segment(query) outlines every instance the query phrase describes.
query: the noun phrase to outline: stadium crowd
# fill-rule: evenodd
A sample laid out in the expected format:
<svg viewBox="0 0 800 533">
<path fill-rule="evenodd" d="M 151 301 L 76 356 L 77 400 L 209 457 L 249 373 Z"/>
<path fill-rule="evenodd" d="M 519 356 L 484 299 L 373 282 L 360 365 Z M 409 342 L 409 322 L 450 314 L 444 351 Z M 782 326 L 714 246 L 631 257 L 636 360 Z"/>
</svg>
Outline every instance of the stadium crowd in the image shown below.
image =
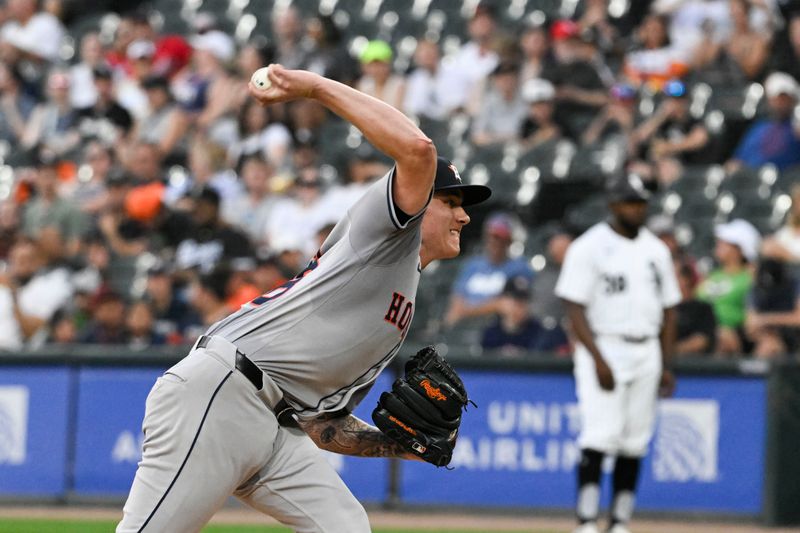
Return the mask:
<svg viewBox="0 0 800 533">
<path fill-rule="evenodd" d="M 312 70 L 382 99 L 413 117 L 470 179 L 486 181 L 497 191 L 492 213 L 474 217 L 483 225 L 456 266 L 439 265 L 424 274 L 413 334 L 424 340 L 447 338 L 507 356 L 541 352 L 570 353 L 562 308 L 552 289 L 569 242 L 599 216 L 603 181 L 621 172 L 638 174 L 653 193 L 651 227 L 671 248 L 685 300 L 679 306 L 679 353 L 776 358 L 800 348 L 800 182 L 800 124 L 797 111 L 800 70 L 800 12 L 793 2 L 754 0 L 557 1 L 553 2 L 483 1 L 445 2 L 403 1 L 343 2 L 205 2 L 157 1 L 122 13 L 102 12 L 65 0 L 5 0 L 0 13 L 0 350 L 17 350 L 49 344 L 96 343 L 138 346 L 190 343 L 212 323 L 299 272 L 338 219 L 390 162 L 361 140 L 360 133 L 308 100 L 262 108 L 246 95 L 251 72 L 272 62 Z M 580 197 L 549 193 L 564 208 L 547 216 L 547 185 L 579 184 Z M 579 165 L 580 154 L 590 154 L 588 171 Z"/>
</svg>

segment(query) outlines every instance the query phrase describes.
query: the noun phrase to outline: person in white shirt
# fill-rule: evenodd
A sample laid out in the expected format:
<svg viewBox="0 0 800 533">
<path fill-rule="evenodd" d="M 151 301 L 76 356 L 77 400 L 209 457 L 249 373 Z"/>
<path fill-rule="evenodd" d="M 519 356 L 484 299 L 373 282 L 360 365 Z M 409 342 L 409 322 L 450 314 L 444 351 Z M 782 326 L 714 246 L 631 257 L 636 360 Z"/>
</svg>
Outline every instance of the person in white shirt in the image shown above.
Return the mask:
<svg viewBox="0 0 800 533">
<path fill-rule="evenodd" d="M 438 44 L 429 40 L 420 40 L 417 45 L 414 56 L 414 69 L 406 76 L 406 87 L 403 105 L 404 113 L 411 116 L 422 116 L 432 119 L 443 119 L 447 117 L 447 109 L 441 104 L 448 99 L 446 93 L 447 81 L 440 63 L 441 57 Z"/>
<path fill-rule="evenodd" d="M 497 26 L 495 14 L 491 6 L 485 3 L 480 3 L 477 7 L 475 13 L 468 26 L 470 41 L 461 46 L 460 50 L 453 56 L 445 58 L 442 63 L 445 75 L 446 85 L 443 94 L 447 98 L 442 104 L 448 113 L 467 106 L 469 100 L 499 63 L 499 56 L 494 49 Z"/>
<path fill-rule="evenodd" d="M 630 533 L 627 525 L 633 512 L 639 467 L 653 433 L 658 395 L 671 396 L 675 382 L 669 366 L 677 331 L 675 308 L 681 297 L 668 247 L 645 227 L 648 194 L 638 176 L 630 175 L 612 183 L 609 189 L 610 220 L 594 226 L 570 245 L 556 287 L 556 295 L 564 300 L 573 334 L 577 339 L 574 357 L 574 372 L 582 426 L 578 441 L 582 454 L 578 468 L 577 533 L 598 533 L 601 467 L 604 455 L 616 456 L 609 533 Z"/>
<path fill-rule="evenodd" d="M 37 11 L 37 0 L 9 0 L 7 4 L 8 13 L 11 19 L 0 28 L 0 44 L 4 48 L 3 52 L 4 59 L 14 61 L 21 58 L 26 58 L 38 61 L 57 61 L 64 29 L 59 20 L 52 14 L 42 11 Z"/>
<path fill-rule="evenodd" d="M 63 267 L 51 268 L 47 267 L 44 255 L 39 245 L 33 240 L 23 239 L 15 244 L 9 253 L 9 262 L 6 272 L 0 272 L 0 350 L 20 350 L 39 333 L 57 311 L 68 302 L 73 293 L 67 270 Z"/>
</svg>

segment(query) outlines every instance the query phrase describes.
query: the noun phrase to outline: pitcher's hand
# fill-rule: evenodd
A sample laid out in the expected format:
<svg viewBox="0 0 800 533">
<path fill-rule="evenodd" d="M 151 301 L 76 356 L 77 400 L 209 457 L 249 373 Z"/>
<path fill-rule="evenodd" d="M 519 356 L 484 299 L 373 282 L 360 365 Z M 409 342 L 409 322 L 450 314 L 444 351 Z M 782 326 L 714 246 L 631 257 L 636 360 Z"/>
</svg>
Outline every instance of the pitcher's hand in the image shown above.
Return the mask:
<svg viewBox="0 0 800 533">
<path fill-rule="evenodd" d="M 270 64 L 268 76 L 272 86 L 265 90 L 255 87 L 252 82 L 248 82 L 248 89 L 251 96 L 264 106 L 276 103 L 312 97 L 315 89 L 322 78 L 318 75 L 309 71 L 285 69 L 281 64 Z"/>
</svg>

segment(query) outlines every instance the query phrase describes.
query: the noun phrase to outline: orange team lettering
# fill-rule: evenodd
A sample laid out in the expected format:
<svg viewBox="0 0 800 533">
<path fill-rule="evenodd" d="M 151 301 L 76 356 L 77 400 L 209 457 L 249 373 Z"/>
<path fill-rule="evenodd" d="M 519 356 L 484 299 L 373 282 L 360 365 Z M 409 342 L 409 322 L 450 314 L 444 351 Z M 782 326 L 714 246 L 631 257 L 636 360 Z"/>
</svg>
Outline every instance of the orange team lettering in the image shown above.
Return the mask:
<svg viewBox="0 0 800 533">
<path fill-rule="evenodd" d="M 423 379 L 420 384 L 424 389 L 428 397 L 435 400 L 440 401 L 446 401 L 447 397 L 442 393 L 440 388 L 436 388 L 432 385 L 428 379 Z"/>
<path fill-rule="evenodd" d="M 416 431 L 406 425 L 393 416 L 389 415 L 389 419 L 398 425 L 405 430 L 413 435 L 416 435 Z"/>
</svg>

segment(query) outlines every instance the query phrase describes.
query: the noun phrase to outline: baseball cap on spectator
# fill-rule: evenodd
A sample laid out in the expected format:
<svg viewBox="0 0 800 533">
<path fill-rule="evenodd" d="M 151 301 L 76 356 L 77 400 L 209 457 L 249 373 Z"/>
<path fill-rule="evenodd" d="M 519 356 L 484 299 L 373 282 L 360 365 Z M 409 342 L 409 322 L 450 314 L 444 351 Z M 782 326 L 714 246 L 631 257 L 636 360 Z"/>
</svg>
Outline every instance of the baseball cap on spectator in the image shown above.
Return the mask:
<svg viewBox="0 0 800 533">
<path fill-rule="evenodd" d="M 766 78 L 764 85 L 766 96 L 772 98 L 782 94 L 788 95 L 794 98 L 798 98 L 798 82 L 790 75 L 783 72 L 774 72 Z"/>
<path fill-rule="evenodd" d="M 521 93 L 524 101 L 530 104 L 539 102 L 552 100 L 555 96 L 555 89 L 551 82 L 545 79 L 539 78 L 528 79 L 523 85 Z"/>
<path fill-rule="evenodd" d="M 664 94 L 670 97 L 677 98 L 681 98 L 687 96 L 687 89 L 685 84 L 681 80 L 673 79 L 666 82 L 663 88 Z"/>
<path fill-rule="evenodd" d="M 531 296 L 531 282 L 523 276 L 513 276 L 506 281 L 502 294 L 518 300 L 528 300 Z"/>
<path fill-rule="evenodd" d="M 652 194 L 645 188 L 640 176 L 632 173 L 622 177 L 611 181 L 606 188 L 607 195 L 609 202 L 647 202 Z"/>
<path fill-rule="evenodd" d="M 219 60 L 223 62 L 228 62 L 232 60 L 235 54 L 235 46 L 233 40 L 224 32 L 217 30 L 212 30 L 202 34 L 193 36 L 190 40 L 191 46 L 196 50 L 206 51 L 210 53 Z"/>
<path fill-rule="evenodd" d="M 499 237 L 507 240 L 511 240 L 513 233 L 514 223 L 511 217 L 504 213 L 495 213 L 488 218 L 484 224 L 484 230 L 485 234 Z"/>
<path fill-rule="evenodd" d="M 106 303 L 113 302 L 124 302 L 124 300 L 120 294 L 107 286 L 103 286 L 90 298 L 90 309 L 95 310 L 100 306 Z"/>
<path fill-rule="evenodd" d="M 551 27 L 550 31 L 552 39 L 558 41 L 572 38 L 576 38 L 580 36 L 580 28 L 576 22 L 566 19 L 565 19 L 555 21 Z"/>
<path fill-rule="evenodd" d="M 754 262 L 758 257 L 758 252 L 760 247 L 761 237 L 757 229 L 749 222 L 743 219 L 735 219 L 724 224 L 717 225 L 714 232 L 715 237 L 724 242 L 737 246 L 745 259 L 749 262 Z"/>
<path fill-rule="evenodd" d="M 464 184 L 458 171 L 454 164 L 445 158 L 439 156 L 437 159 L 437 165 L 434 186 L 434 191 L 460 191 L 462 194 L 462 205 L 464 207 L 480 203 L 488 199 L 491 195 L 491 189 L 485 185 Z"/>
<path fill-rule="evenodd" d="M 137 40 L 130 43 L 127 48 L 126 53 L 127 57 L 132 60 L 137 60 L 147 58 L 152 58 L 155 54 L 156 48 L 153 42 L 148 40 Z"/>
<path fill-rule="evenodd" d="M 380 40 L 373 40 L 368 42 L 361 53 L 360 58 L 361 63 L 364 64 L 370 63 L 375 61 L 384 62 L 389 62 L 392 60 L 393 54 L 391 47 L 387 42 Z"/>
<path fill-rule="evenodd" d="M 125 210 L 128 217 L 134 220 L 142 222 L 149 221 L 157 216 L 161 208 L 165 185 L 159 182 L 156 182 L 139 186 L 134 188 L 128 192 L 125 198 Z"/>
</svg>

